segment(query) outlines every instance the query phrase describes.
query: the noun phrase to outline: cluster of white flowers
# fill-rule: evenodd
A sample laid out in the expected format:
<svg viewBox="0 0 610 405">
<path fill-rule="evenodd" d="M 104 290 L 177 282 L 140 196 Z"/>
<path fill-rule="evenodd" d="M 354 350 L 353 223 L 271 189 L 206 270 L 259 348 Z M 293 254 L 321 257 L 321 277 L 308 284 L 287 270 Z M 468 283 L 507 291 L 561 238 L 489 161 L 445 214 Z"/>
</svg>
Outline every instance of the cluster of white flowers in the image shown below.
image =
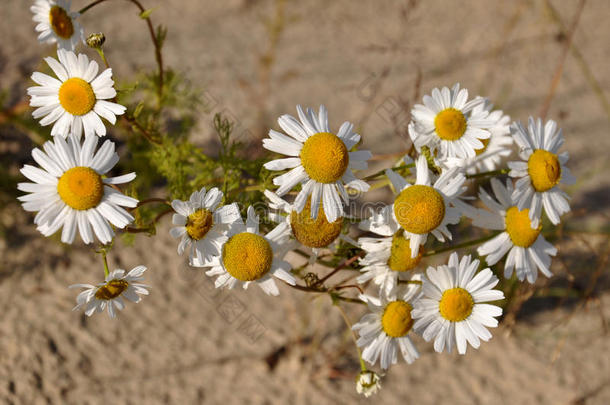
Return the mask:
<svg viewBox="0 0 610 405">
<path fill-rule="evenodd" d="M 348 188 L 364 193 L 370 186 L 354 174 L 366 170 L 372 152 L 359 149 L 361 139 L 350 122 L 344 122 L 335 133 L 329 127 L 327 109 L 321 105 L 318 112 L 297 105 L 298 118 L 283 114 L 277 121 L 284 133 L 271 129 L 262 147 L 285 156 L 265 163 L 266 170 L 286 172 L 273 178 L 276 191 L 263 191 L 272 210 L 267 216 L 278 224 L 267 233 L 261 232 L 254 208 L 248 206 L 245 224 L 236 203 L 226 202 L 222 192 L 214 187 L 193 192 L 188 201 L 174 200 L 171 235 L 179 240 L 178 254 L 187 252 L 190 266 L 206 268 L 218 288 L 257 283 L 266 294 L 279 295 L 275 278 L 291 286 L 297 283 L 285 254 L 299 246 L 312 249 L 312 263 L 320 253 L 342 239 L 362 250 L 358 282 L 375 294 L 358 296 L 370 309 L 353 328 L 358 334 L 363 360 L 384 370 L 397 362 L 399 352 L 408 364 L 420 356 L 409 334 L 419 334 L 426 341 L 434 341 L 434 351 L 466 353 L 468 344 L 475 348 L 492 337 L 487 328 L 497 327 L 503 309 L 491 303 L 504 299 L 503 292 L 494 288 L 500 280 L 477 259 L 451 252 L 446 265 L 424 268 L 429 233 L 441 244 L 453 240 L 450 228 L 466 216 L 474 226 L 496 232 L 475 250 L 491 267 L 505 257 L 504 276 L 535 283 L 539 272 L 550 278 L 550 263 L 557 250 L 542 237 L 542 212 L 555 225 L 569 209 L 568 197 L 558 186 L 575 182 L 566 164 L 568 153 L 558 153 L 564 139 L 555 122 L 530 118 L 527 128 L 494 108 L 486 97 L 469 98 L 468 91 L 457 86 L 435 89 L 411 110 L 412 120 L 408 128 L 415 152 L 384 173 L 396 196 L 393 203 L 363 218 L 349 218 L 343 207 L 349 203 Z M 58 59 L 45 58 L 56 78 L 35 71 L 31 78 L 39 85 L 28 89 L 34 116 L 44 126 L 52 124 L 52 140 L 31 152 L 39 167 L 24 165 L 22 174 L 33 182 L 19 183 L 24 210 L 37 212 L 34 221 L 42 235 L 49 236 L 61 229 L 61 241 L 72 244 L 78 231 L 84 243 L 111 243 L 117 230 L 135 221 L 129 209 L 137 207 L 138 201 L 123 194 L 116 186 L 134 180 L 135 172 L 116 177 L 105 176 L 119 162 L 114 143 L 107 139 L 97 151 L 98 138 L 107 134 L 103 118 L 113 125 L 126 108 L 112 101 L 116 95 L 111 68 L 98 74 L 99 65 L 82 54 L 74 54 L 74 47 L 83 40 L 83 31 L 65 0 L 37 0 L 32 8 L 42 42 L 58 42 Z M 124 270 L 107 271 L 104 283 L 76 285 L 86 289 L 78 295 L 76 309 L 84 308 L 88 316 L 107 308 L 111 317 L 124 306 L 123 297 L 137 303 L 148 287 L 139 283 L 146 268 L 140 265 L 126 274 Z M 364 368 L 357 381 L 358 391 L 369 395 L 378 389 L 380 376 Z M 473 178 L 487 178 L 495 198 L 482 186 L 478 191 L 478 201 L 468 193 Z M 362 235 L 357 242 L 349 237 L 348 219 L 358 221 Z M 504 182 L 492 176 L 509 174 Z M 292 193 L 292 202 L 281 198 Z"/>
</svg>

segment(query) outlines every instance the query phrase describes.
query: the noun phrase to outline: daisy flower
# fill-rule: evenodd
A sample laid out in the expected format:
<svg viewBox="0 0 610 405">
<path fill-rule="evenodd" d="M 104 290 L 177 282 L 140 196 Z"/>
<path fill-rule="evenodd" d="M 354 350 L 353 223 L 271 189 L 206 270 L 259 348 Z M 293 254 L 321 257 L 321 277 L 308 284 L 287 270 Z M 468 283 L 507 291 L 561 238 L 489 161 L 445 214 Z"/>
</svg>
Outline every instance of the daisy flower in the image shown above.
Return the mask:
<svg viewBox="0 0 610 405">
<path fill-rule="evenodd" d="M 67 142 L 61 137 L 57 137 L 43 145 L 44 152 L 37 148 L 32 151 L 32 156 L 41 168 L 25 165 L 20 172 L 32 182 L 18 183 L 18 189 L 29 194 L 18 197 L 26 211 L 38 212 L 34 220 L 38 230 L 45 236 L 50 236 L 63 227 L 61 241 L 69 244 L 73 242 L 77 228 L 83 241 L 87 244 L 94 241 L 93 234 L 103 243 L 111 242 L 115 234 L 109 222 L 117 228 L 124 228 L 134 220 L 133 216 L 121 207 L 136 207 L 138 201 L 121 193 L 110 186 L 130 182 L 136 177 L 135 172 L 116 177 L 104 177 L 119 161 L 114 143 L 108 140 L 94 153 L 99 139 L 95 136 L 87 136 L 82 146 L 75 136 L 69 135 Z"/>
<path fill-rule="evenodd" d="M 277 120 L 280 126 L 288 135 L 272 130 L 268 133 L 270 137 L 263 140 L 263 147 L 273 152 L 279 153 L 291 157 L 270 161 L 264 165 L 266 169 L 275 171 L 292 169 L 286 173 L 273 179 L 274 184 L 279 186 L 276 194 L 281 197 L 298 184 L 303 183 L 302 188 L 295 201 L 296 212 L 302 212 L 311 194 L 311 217 L 316 219 L 320 203 L 328 221 L 333 222 L 344 215 L 340 195 L 347 204 L 348 196 L 344 186 L 364 192 L 369 189 L 369 184 L 355 177 L 352 170 L 365 170 L 368 166 L 366 161 L 372 157 L 370 151 L 349 151 L 360 141 L 360 135 L 352 132 L 353 126 L 350 122 L 344 122 L 336 135 L 330 132 L 326 107 L 322 105 L 317 115 L 310 109 L 305 113 L 301 107 L 297 105 L 297 111 L 301 122 L 289 115 L 283 115 Z"/>
<path fill-rule="evenodd" d="M 86 284 L 75 284 L 68 287 L 71 288 L 86 288 L 76 297 L 77 305 L 72 309 L 75 311 L 85 307 L 85 315 L 90 316 L 98 312 L 102 312 L 107 308 L 110 318 L 116 318 L 116 310 L 121 310 L 125 307 L 124 298 L 137 304 L 141 299 L 140 295 L 149 295 L 148 285 L 137 283 L 143 279 L 143 273 L 148 269 L 144 266 L 137 266 L 126 274 L 124 270 L 120 269 L 116 269 L 107 275 L 104 282 L 96 285 Z"/>
<path fill-rule="evenodd" d="M 382 370 L 384 370 L 397 363 L 397 351 L 401 353 L 406 362 L 410 364 L 418 358 L 419 354 L 408 335 L 411 331 L 413 326 L 412 311 L 414 306 L 421 295 L 419 287 L 409 286 L 410 287 L 393 290 L 389 295 L 382 293 L 379 298 L 363 295 L 359 297 L 367 303 L 370 312 L 363 316 L 359 322 L 353 325 L 352 329 L 358 332 L 360 336 L 357 341 L 357 345 L 364 348 L 362 352 L 362 358 L 373 366 L 379 358 Z"/>
<path fill-rule="evenodd" d="M 564 141 L 562 131 L 553 120 L 547 121 L 544 127 L 540 118 L 535 121 L 530 116 L 527 131 L 520 122 L 511 125 L 511 131 L 517 143 L 521 148 L 520 156 L 523 161 L 508 162 L 511 177 L 518 178 L 513 195 L 520 210 L 527 208 L 534 227 L 538 226 L 538 222 L 541 215 L 542 207 L 551 222 L 556 225 L 560 222 L 560 216 L 570 211 L 567 194 L 558 188 L 558 184 L 573 184 L 576 180 L 569 170 L 565 165 L 569 158 L 568 152 L 557 154 Z"/>
<path fill-rule="evenodd" d="M 472 158 L 476 156 L 476 150 L 484 148 L 484 141 L 490 138 L 488 112 L 484 108 L 474 109 L 474 107 L 483 103 L 483 98 L 476 98 L 468 102 L 468 90 L 461 89 L 458 83 L 451 90 L 445 86 L 440 90 L 436 88 L 432 90 L 432 96 L 427 95 L 423 97 L 423 104 L 416 104 L 411 112 L 413 119 L 410 135 L 415 146 L 419 151 L 424 145 L 428 147 L 432 153 L 438 150 L 439 159 L 452 158 Z"/>
<path fill-rule="evenodd" d="M 502 231 L 499 235 L 480 246 L 477 250 L 480 256 L 486 256 L 487 265 L 494 265 L 508 253 L 508 256 L 504 265 L 504 278 L 510 278 L 514 269 L 518 278 L 521 282 L 526 278 L 531 284 L 537 280 L 538 269 L 546 276 L 551 278 L 552 274 L 549 269 L 551 262 L 550 256 L 554 256 L 557 252 L 556 248 L 544 239 L 541 233 L 542 225 L 533 227 L 528 215 L 528 209 L 520 210 L 512 196 L 514 191 L 512 181 L 508 180 L 505 187 L 498 179 L 492 179 L 491 183 L 496 199 L 491 198 L 484 189 L 480 189 L 479 196 L 489 210 L 477 209 L 473 219 L 473 225 L 483 228 Z"/>
<path fill-rule="evenodd" d="M 71 1 L 61 0 L 37 0 L 29 9 L 34 13 L 33 20 L 38 23 L 35 29 L 40 33 L 38 37 L 39 42 L 44 43 L 57 43 L 58 47 L 66 50 L 73 51 L 79 42 L 84 42 L 84 30 L 77 20 L 80 15 L 79 12 L 70 12 Z"/>
<path fill-rule="evenodd" d="M 439 241 L 444 242 L 446 237 L 450 240 L 452 236 L 446 225 L 458 223 L 461 216 L 460 212 L 454 205 L 462 204 L 457 197 L 466 190 L 463 186 L 465 178 L 458 167 L 443 171 L 434 183 L 428 168 L 425 155 L 420 155 L 416 162 L 416 181 L 414 185 L 409 184 L 403 177 L 389 169 L 385 171 L 398 195 L 393 203 L 359 224 L 361 229 L 385 236 L 393 236 L 397 231 L 402 230 L 405 238 L 410 240 L 411 258 L 416 258 L 419 252 L 419 246 L 426 242 L 428 234 L 432 233 Z"/>
<path fill-rule="evenodd" d="M 360 270 L 363 274 L 356 279 L 358 283 L 364 283 L 372 279 L 375 284 L 379 286 L 382 293 L 389 294 L 398 284 L 398 280 L 411 280 L 415 274 L 415 270 L 421 261 L 424 249 L 420 249 L 415 258 L 411 257 L 410 241 L 406 239 L 403 232 L 398 231 L 393 236 L 378 238 L 363 237 L 358 239 L 358 244 L 367 254 L 359 260 L 359 264 L 363 266 Z"/>
<path fill-rule="evenodd" d="M 231 225 L 242 222 L 239 209 L 236 203 L 219 207 L 224 194 L 217 188 L 212 188 L 208 192 L 204 186 L 200 191 L 196 191 L 191 194 L 189 201 L 174 200 L 171 205 L 175 212 L 172 219 L 173 224 L 177 226 L 170 229 L 171 236 L 180 240 L 178 247 L 178 254 L 182 255 L 185 249 L 189 248 L 189 262 L 200 267 L 211 260 L 215 256 L 220 255 L 222 246 L 227 239 L 226 235 Z"/>
<path fill-rule="evenodd" d="M 482 110 L 488 113 L 489 131 L 491 136 L 487 139 L 482 140 L 483 148 L 475 150 L 476 156 L 464 159 L 458 158 L 448 158 L 444 161 L 439 161 L 439 165 L 450 168 L 456 166 L 462 167 L 467 174 L 475 174 L 481 172 L 496 170 L 506 158 L 510 156 L 513 152 L 513 138 L 510 134 L 510 117 L 506 115 L 500 110 L 493 110 L 493 105 L 487 99 L 481 98 L 482 103 L 474 107 L 472 111 L 472 116 L 483 116 Z"/>
<path fill-rule="evenodd" d="M 361 394 L 368 398 L 369 397 L 377 392 L 381 388 L 380 377 L 378 374 L 370 370 L 365 370 L 360 373 L 357 378 L 356 383 L 356 389 L 358 394 Z"/>
<path fill-rule="evenodd" d="M 263 291 L 269 295 L 279 296 L 279 291 L 272 276 L 282 280 L 291 285 L 295 285 L 296 281 L 290 272 L 291 264 L 282 259 L 291 247 L 288 241 L 287 225 L 282 223 L 265 235 L 259 235 L 259 219 L 251 205 L 247 213 L 247 219 L 245 227 L 242 223 L 236 223 L 228 233 L 228 240 L 223 244 L 221 255 L 213 258 L 209 264 L 212 268 L 205 273 L 209 276 L 217 276 L 215 283 L 216 288 L 223 287 L 231 288 L 242 283 L 244 290 L 253 282 L 259 285 Z"/>
<path fill-rule="evenodd" d="M 470 255 L 458 259 L 458 255 L 454 252 L 450 256 L 448 265 L 442 265 L 436 268 L 429 267 L 423 281 L 422 289 L 424 297 L 415 303 L 412 315 L 415 320 L 414 330 L 421 335 L 427 341 L 434 339 L 434 350 L 439 353 L 446 349 L 450 353 L 455 345 L 461 355 L 466 353 L 467 342 L 476 349 L 480 346 L 480 340 L 487 341 L 492 337 L 489 331 L 484 327 L 495 327 L 499 324 L 495 318 L 502 314 L 502 308 L 484 302 L 504 299 L 504 292 L 492 289 L 499 281 L 488 267 L 474 275 L 479 265 L 479 260 L 471 261 Z"/>
<path fill-rule="evenodd" d="M 286 201 L 269 190 L 265 190 L 264 194 L 269 201 L 269 207 L 285 214 L 271 212 L 268 214 L 270 219 L 277 223 L 283 223 L 287 224 L 287 231 L 299 242 L 303 245 L 312 249 L 311 261 L 314 262 L 322 248 L 330 248 L 337 239 L 344 236 L 341 233 L 343 222 L 343 217 L 339 217 L 335 222 L 329 222 L 321 206 L 315 219 L 311 217 L 311 199 L 308 198 L 304 208 L 300 213 L 296 212 L 296 208 L 291 204 Z"/>
<path fill-rule="evenodd" d="M 100 117 L 104 118 L 112 124 L 116 123 L 116 115 L 121 115 L 126 111 L 125 107 L 107 100 L 116 97 L 116 92 L 113 86 L 112 71 L 109 67 L 97 76 L 99 68 L 97 62 L 89 60 L 85 54 L 77 55 L 70 51 L 58 49 L 58 61 L 50 56 L 44 59 L 56 75 L 57 79 L 39 72 L 34 72 L 31 79 L 41 86 L 28 87 L 28 93 L 31 97 L 30 103 L 31 107 L 37 107 L 32 114 L 35 119 L 39 119 L 42 126 L 53 124 L 51 135 L 65 137 L 70 133 L 75 134 L 79 139 L 84 130 L 85 135 L 106 135 L 106 128 Z"/>
</svg>

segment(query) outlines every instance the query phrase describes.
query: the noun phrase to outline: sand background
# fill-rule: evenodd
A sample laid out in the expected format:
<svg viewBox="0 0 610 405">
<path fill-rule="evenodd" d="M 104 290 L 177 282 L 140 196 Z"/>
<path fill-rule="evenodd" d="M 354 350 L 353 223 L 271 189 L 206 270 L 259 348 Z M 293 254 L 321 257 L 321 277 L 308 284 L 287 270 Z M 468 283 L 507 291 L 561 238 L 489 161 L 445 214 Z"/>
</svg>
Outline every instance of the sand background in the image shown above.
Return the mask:
<svg viewBox="0 0 610 405">
<path fill-rule="evenodd" d="M 407 403 L 500 404 L 610 404 L 610 343 L 607 318 L 610 308 L 606 237 L 589 234 L 569 234 L 559 242 L 560 258 L 553 261 L 551 287 L 572 286 L 575 296 L 562 299 L 536 295 L 527 301 L 513 323 L 495 330 L 493 340 L 465 356 L 434 354 L 430 345 L 416 338 L 422 357 L 411 366 L 401 363 L 389 371 L 380 394 L 369 401 L 356 395 L 354 381 L 359 366 L 339 315 L 325 297 L 315 299 L 283 287 L 279 298 L 266 297 L 260 290 L 216 291 L 201 271 L 190 269 L 175 253 L 176 243 L 168 236 L 169 222 L 163 221 L 155 238 L 138 237 L 133 249 L 118 248 L 110 257 L 111 267 L 131 268 L 142 263 L 148 266 L 147 279 L 153 291 L 141 304 L 128 306 L 117 321 L 100 315 L 90 318 L 71 310 L 76 292 L 65 287 L 76 282 L 91 282 L 101 275 L 99 259 L 81 245 L 63 246 L 40 236 L 32 224 L 32 218 L 11 202 L 0 209 L 4 237 L 0 241 L 0 402 L 17 404 L 180 403 L 233 404 Z M 153 20 L 170 28 L 165 51 L 166 64 L 184 73 L 203 93 L 209 108 L 202 112 L 193 140 L 212 155 L 217 149 L 210 124 L 214 111 L 236 118 L 236 134 L 253 142 L 284 113 L 294 113 L 295 104 L 328 106 L 332 129 L 347 120 L 357 123 L 366 147 L 377 153 L 393 153 L 409 144 L 394 130 L 405 124 L 404 106 L 436 86 L 451 85 L 457 80 L 474 93 L 487 96 L 513 118 L 523 120 L 540 112 L 564 47 L 565 33 L 577 9 L 577 1 L 552 1 L 561 25 L 543 1 L 332 1 L 288 1 L 284 4 L 285 26 L 273 47 L 264 22 L 277 14 L 277 3 L 272 1 L 145 1 L 146 7 L 154 7 Z M 607 229 L 610 211 L 609 114 L 587 75 L 594 76 L 606 101 L 610 96 L 610 24 L 610 1 L 589 0 L 573 37 L 576 50 L 569 53 L 548 116 L 563 126 L 572 171 L 580 180 L 570 191 L 574 213 L 567 221 L 580 229 Z M 37 44 L 27 0 L 0 0 L 3 23 L 0 27 L 0 88 L 9 91 L 9 106 L 24 98 L 30 74 L 53 49 Z M 86 32 L 106 32 L 108 57 L 119 80 L 155 65 L 145 26 L 127 2 L 115 1 L 100 5 L 82 17 Z M 2 127 L 2 164 L 27 164 L 32 144 L 15 129 Z M 274 56 L 270 71 L 261 68 L 260 55 Z M 363 314 L 362 308 L 347 308 L 353 321 Z M 375 192 L 368 198 L 386 198 L 388 192 Z"/>
</svg>

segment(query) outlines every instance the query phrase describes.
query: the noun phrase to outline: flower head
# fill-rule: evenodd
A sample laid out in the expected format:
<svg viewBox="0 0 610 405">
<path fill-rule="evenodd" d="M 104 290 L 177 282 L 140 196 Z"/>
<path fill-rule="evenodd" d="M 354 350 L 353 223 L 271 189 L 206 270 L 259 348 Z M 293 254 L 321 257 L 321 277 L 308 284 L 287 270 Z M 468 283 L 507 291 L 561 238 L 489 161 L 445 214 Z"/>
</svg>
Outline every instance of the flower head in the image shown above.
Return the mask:
<svg viewBox="0 0 610 405">
<path fill-rule="evenodd" d="M 77 20 L 80 15 L 78 12 L 71 12 L 70 9 L 71 2 L 67 0 L 36 0 L 30 9 L 34 14 L 33 20 L 38 23 L 35 30 L 40 33 L 38 37 L 39 42 L 44 43 L 57 43 L 59 48 L 71 51 L 74 50 L 77 44 L 84 41 L 84 30 Z"/>
<path fill-rule="evenodd" d="M 356 389 L 358 393 L 363 395 L 367 398 L 376 393 L 381 388 L 380 377 L 378 374 L 370 370 L 365 370 L 360 373 L 357 378 L 356 383 Z"/>
</svg>

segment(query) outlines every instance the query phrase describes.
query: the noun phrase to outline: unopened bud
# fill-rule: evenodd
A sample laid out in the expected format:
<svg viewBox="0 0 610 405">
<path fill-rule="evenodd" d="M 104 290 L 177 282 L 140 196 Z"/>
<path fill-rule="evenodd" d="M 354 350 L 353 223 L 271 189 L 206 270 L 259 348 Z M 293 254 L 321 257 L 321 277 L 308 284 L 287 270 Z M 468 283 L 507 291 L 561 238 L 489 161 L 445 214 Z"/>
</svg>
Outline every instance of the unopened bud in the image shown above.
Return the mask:
<svg viewBox="0 0 610 405">
<path fill-rule="evenodd" d="M 92 48 L 97 49 L 101 49 L 105 41 L 105 35 L 102 33 L 93 33 L 88 36 L 86 40 L 87 45 Z"/>
</svg>

